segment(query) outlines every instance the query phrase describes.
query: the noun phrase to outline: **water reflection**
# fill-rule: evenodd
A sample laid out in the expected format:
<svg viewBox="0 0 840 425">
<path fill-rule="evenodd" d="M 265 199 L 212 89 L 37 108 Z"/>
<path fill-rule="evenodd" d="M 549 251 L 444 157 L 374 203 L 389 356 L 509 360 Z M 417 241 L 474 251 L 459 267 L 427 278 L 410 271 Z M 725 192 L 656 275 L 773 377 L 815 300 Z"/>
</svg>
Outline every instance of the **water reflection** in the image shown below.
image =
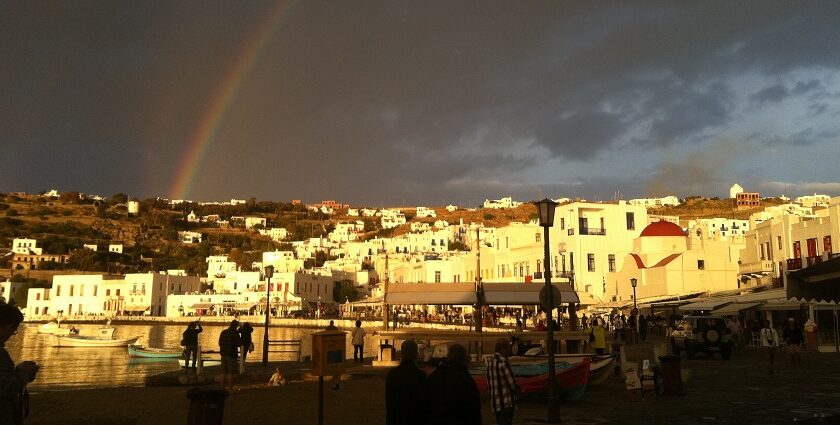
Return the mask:
<svg viewBox="0 0 840 425">
<path fill-rule="evenodd" d="M 52 347 L 51 336 L 37 333 L 38 324 L 21 324 L 17 335 L 12 337 L 6 346 L 15 361 L 32 360 L 41 366 L 37 379 L 28 386 L 32 390 L 64 390 L 74 388 L 128 386 L 143 386 L 147 376 L 160 373 L 179 370 L 181 366 L 176 359 L 150 361 L 142 359 L 133 359 L 128 356 L 126 348 Z M 163 348 L 178 348 L 184 327 L 180 325 L 164 325 L 160 324 L 142 325 L 115 325 L 115 338 L 142 336 L 138 342 L 145 346 Z M 319 329 L 270 328 L 269 339 L 301 339 L 303 356 L 311 354 L 311 339 L 309 335 Z M 225 325 L 206 325 L 200 336 L 201 350 L 218 350 L 218 338 Z M 262 360 L 263 328 L 255 326 L 253 337 L 255 349 L 248 357 L 249 362 Z M 98 324 L 75 325 L 84 333 L 93 331 L 102 326 Z M 270 360 L 289 360 L 288 355 L 273 353 L 269 355 Z M 352 347 L 348 333 L 346 352 L 352 357 Z M 367 353 L 373 353 L 369 341 L 365 348 Z"/>
</svg>

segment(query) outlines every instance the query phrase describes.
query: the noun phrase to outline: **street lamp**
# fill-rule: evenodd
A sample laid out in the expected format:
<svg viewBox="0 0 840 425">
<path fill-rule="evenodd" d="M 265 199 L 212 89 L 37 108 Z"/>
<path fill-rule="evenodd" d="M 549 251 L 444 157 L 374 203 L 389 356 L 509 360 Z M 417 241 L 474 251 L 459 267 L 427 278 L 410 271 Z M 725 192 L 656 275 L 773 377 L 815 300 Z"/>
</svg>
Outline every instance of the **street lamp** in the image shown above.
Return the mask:
<svg viewBox="0 0 840 425">
<path fill-rule="evenodd" d="M 263 366 L 267 366 L 268 364 L 269 341 L 270 299 L 270 280 L 273 274 L 274 268 L 271 264 L 265 267 L 264 272 L 266 279 L 266 293 L 265 316 L 265 320 L 263 344 L 263 355 L 262 362 Z"/>
<path fill-rule="evenodd" d="M 555 347 L 554 342 L 553 311 L 555 303 L 553 297 L 554 288 L 552 287 L 550 266 L 551 262 L 549 236 L 549 228 L 553 226 L 556 207 L 559 204 L 547 198 L 540 201 L 533 203 L 537 206 L 539 215 L 539 225 L 544 228 L 544 270 L 547 304 L 546 314 L 547 322 L 548 368 L 549 380 L 549 384 L 547 400 L 547 423 L 560 423 L 559 406 L 559 390 L 555 373 L 555 360 L 554 355 Z"/>
<path fill-rule="evenodd" d="M 636 291 L 637 284 L 638 282 L 636 278 L 631 278 L 630 281 L 633 291 L 633 303 L 634 307 L 633 311 L 635 319 L 635 333 L 634 338 L 639 332 L 639 319 L 638 315 L 639 315 L 637 308 Z"/>
</svg>

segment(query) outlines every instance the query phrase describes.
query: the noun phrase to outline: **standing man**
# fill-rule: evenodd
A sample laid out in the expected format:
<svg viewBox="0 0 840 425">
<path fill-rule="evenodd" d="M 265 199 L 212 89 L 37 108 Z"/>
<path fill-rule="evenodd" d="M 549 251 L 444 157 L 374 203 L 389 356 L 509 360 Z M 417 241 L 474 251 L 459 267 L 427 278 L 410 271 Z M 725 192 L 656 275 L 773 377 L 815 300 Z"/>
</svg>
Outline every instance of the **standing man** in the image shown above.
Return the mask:
<svg viewBox="0 0 840 425">
<path fill-rule="evenodd" d="M 467 368 L 468 364 L 468 359 L 464 345 L 454 344 L 449 347 L 446 361 L 432 372 L 427 379 L 427 409 L 429 416 L 429 425 L 448 425 L 452 424 L 467 425 L 480 425 L 482 421 L 481 414 L 481 404 L 479 391 Z"/>
<path fill-rule="evenodd" d="M 192 368 L 196 369 L 196 363 L 199 353 L 199 334 L 204 331 L 198 320 L 189 323 L 186 330 L 182 334 L 182 344 L 184 348 L 185 368 L 189 368 L 189 362 L 192 357 Z"/>
<path fill-rule="evenodd" d="M 797 325 L 794 318 L 788 318 L 788 326 L 783 331 L 783 338 L 787 344 L 787 351 L 791 358 L 793 366 L 798 370 L 801 366 L 801 350 L 804 343 L 804 339 L 802 331 Z"/>
<path fill-rule="evenodd" d="M 418 356 L 418 347 L 415 341 L 407 340 L 402 343 L 401 348 L 402 359 L 400 365 L 388 372 L 386 379 L 386 425 L 417 425 L 426 424 L 425 403 L 425 392 L 426 376 L 424 372 L 417 368 L 415 363 Z"/>
<path fill-rule="evenodd" d="M 238 330 L 239 323 L 235 319 L 230 323 L 229 327 L 221 332 L 219 338 L 219 349 L 221 357 L 221 363 L 223 374 L 223 379 L 222 384 L 225 389 L 232 390 L 234 381 L 234 375 L 238 370 L 237 366 L 238 350 L 241 345 Z"/>
<path fill-rule="evenodd" d="M 354 347 L 354 361 L 361 363 L 363 362 L 364 352 L 364 338 L 366 334 L 365 330 L 361 326 L 362 322 L 358 319 L 355 323 L 356 327 L 352 330 L 352 344 Z"/>
<path fill-rule="evenodd" d="M 769 373 L 774 374 L 774 357 L 779 344 L 779 337 L 777 331 L 770 326 L 769 320 L 764 320 L 764 326 L 760 329 L 759 334 L 760 335 L 759 344 L 767 354 L 769 365 Z"/>
<path fill-rule="evenodd" d="M 487 379 L 490 399 L 497 421 L 497 425 L 512 425 L 517 396 L 521 390 L 514 377 L 508 357 L 512 355 L 511 345 L 506 339 L 499 339 L 495 346 L 495 352 L 493 358 L 487 362 Z"/>
<path fill-rule="evenodd" d="M 606 324 L 602 318 L 594 318 L 592 321 L 592 326 L 590 332 L 590 340 L 594 349 L 596 354 L 602 355 L 605 354 L 606 348 L 606 339 L 607 333 Z"/>
<path fill-rule="evenodd" d="M 21 424 L 27 413 L 28 395 L 26 391 L 26 385 L 34 380 L 38 371 L 38 367 L 33 361 L 24 361 L 15 366 L 14 362 L 5 347 L 5 343 L 16 333 L 19 325 L 23 321 L 23 316 L 16 306 L 0 302 L 0 424 Z"/>
<path fill-rule="evenodd" d="M 252 338 L 253 328 L 249 323 L 245 322 L 242 325 L 239 330 L 240 344 L 240 366 L 239 370 L 241 374 L 245 372 L 245 364 L 247 356 L 249 352 L 253 351 L 254 347 Z"/>
</svg>

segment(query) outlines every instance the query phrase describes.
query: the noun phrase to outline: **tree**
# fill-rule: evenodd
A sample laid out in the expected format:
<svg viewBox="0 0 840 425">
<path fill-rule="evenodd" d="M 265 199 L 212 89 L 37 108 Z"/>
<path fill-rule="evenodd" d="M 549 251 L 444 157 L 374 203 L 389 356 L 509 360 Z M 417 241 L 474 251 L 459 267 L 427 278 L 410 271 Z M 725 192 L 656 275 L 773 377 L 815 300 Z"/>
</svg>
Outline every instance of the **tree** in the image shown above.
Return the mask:
<svg viewBox="0 0 840 425">
<path fill-rule="evenodd" d="M 77 191 L 70 191 L 68 192 L 64 192 L 60 193 L 59 200 L 61 203 L 68 204 L 72 204 L 79 203 L 80 199 L 80 193 Z"/>
<path fill-rule="evenodd" d="M 119 204 L 123 204 L 127 203 L 128 199 L 127 195 L 123 193 L 117 193 L 112 195 L 109 202 L 113 205 Z"/>
<path fill-rule="evenodd" d="M 228 256 L 228 261 L 236 263 L 239 269 L 243 271 L 251 271 L 253 267 L 253 263 L 259 261 L 263 253 L 254 251 L 248 252 L 238 249 L 233 249 Z"/>
<path fill-rule="evenodd" d="M 82 249 L 78 249 L 72 252 L 68 260 L 68 267 L 72 269 L 84 271 L 94 271 L 97 264 L 97 256 L 95 252 L 89 249 L 84 248 Z"/>
<path fill-rule="evenodd" d="M 348 280 L 343 280 L 334 282 L 333 293 L 333 299 L 335 302 L 342 303 L 346 301 L 355 301 L 359 299 L 359 293 L 353 285 L 352 281 Z"/>
<path fill-rule="evenodd" d="M 450 240 L 448 246 L 448 250 L 451 251 L 470 251 L 470 248 L 464 243 L 460 241 L 454 240 Z"/>
</svg>

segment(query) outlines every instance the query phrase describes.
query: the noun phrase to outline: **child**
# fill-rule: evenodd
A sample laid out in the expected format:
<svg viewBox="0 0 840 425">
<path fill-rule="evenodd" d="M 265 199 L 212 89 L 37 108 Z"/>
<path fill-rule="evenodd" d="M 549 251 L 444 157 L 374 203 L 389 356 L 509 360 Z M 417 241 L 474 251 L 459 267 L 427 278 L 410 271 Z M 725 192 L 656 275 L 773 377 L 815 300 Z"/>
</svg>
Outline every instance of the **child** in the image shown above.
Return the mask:
<svg viewBox="0 0 840 425">
<path fill-rule="evenodd" d="M 280 369 L 276 368 L 274 373 L 267 384 L 267 386 L 276 386 L 284 385 L 288 384 Z"/>
</svg>

